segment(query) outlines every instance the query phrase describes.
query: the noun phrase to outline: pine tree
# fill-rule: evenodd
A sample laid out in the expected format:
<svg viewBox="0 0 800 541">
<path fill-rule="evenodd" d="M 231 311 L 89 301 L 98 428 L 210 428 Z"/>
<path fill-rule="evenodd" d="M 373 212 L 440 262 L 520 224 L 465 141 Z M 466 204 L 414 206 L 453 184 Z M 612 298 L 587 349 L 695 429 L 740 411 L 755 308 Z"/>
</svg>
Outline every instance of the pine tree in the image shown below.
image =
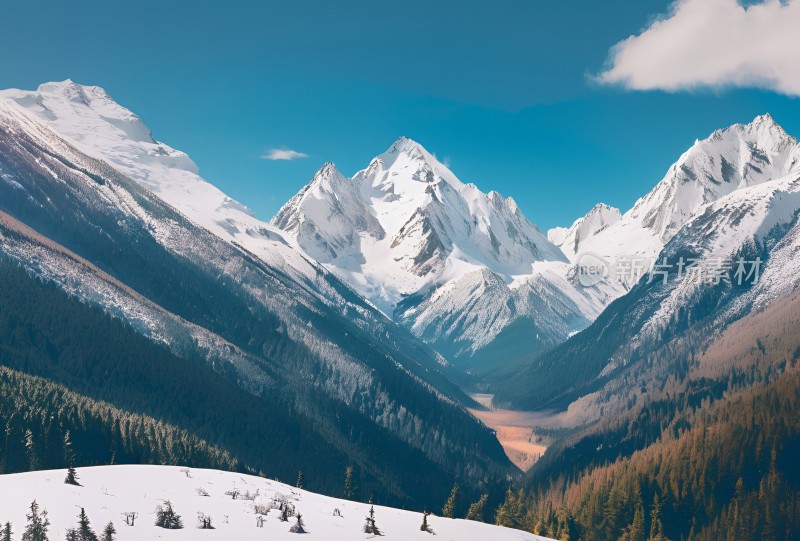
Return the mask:
<svg viewBox="0 0 800 541">
<path fill-rule="evenodd" d="M 353 467 L 348 465 L 345 472 L 344 491 L 343 495 L 345 499 L 352 500 L 355 498 L 356 488 L 353 479 Z"/>
<path fill-rule="evenodd" d="M 496 513 L 495 524 L 501 526 L 515 528 L 520 526 L 521 510 L 521 501 L 520 496 L 509 488 L 507 491 L 505 500 L 498 508 Z M 520 495 L 523 493 L 520 489 Z"/>
<path fill-rule="evenodd" d="M 628 537 L 629 541 L 645 541 L 645 517 L 643 505 L 639 501 L 635 508 L 633 520 L 628 529 Z"/>
<path fill-rule="evenodd" d="M 77 486 L 82 486 L 78 481 L 78 475 L 76 470 L 74 467 L 70 466 L 68 469 L 64 482 L 66 484 Z"/>
<path fill-rule="evenodd" d="M 22 541 L 48 541 L 47 533 L 50 523 L 46 510 L 39 511 L 38 503 L 34 500 L 31 504 L 30 511 L 26 516 L 28 522 L 22 537 Z"/>
<path fill-rule="evenodd" d="M 13 536 L 12 526 L 10 522 L 6 522 L 4 526 L 0 532 L 0 541 L 12 541 L 12 534 Z"/>
<path fill-rule="evenodd" d="M 79 515 L 78 528 L 68 530 L 67 535 L 68 541 L 99 541 L 97 536 L 91 527 L 89 519 L 85 512 L 84 508 L 81 508 Z"/>
<path fill-rule="evenodd" d="M 102 541 L 115 541 L 116 531 L 115 527 L 113 522 L 109 521 L 105 527 L 103 532 Z"/>
<path fill-rule="evenodd" d="M 304 529 L 305 524 L 302 519 L 302 515 L 298 513 L 296 516 L 296 523 L 289 529 L 290 533 L 307 533 Z"/>
<path fill-rule="evenodd" d="M 453 486 L 450 494 L 442 510 L 442 515 L 447 518 L 455 518 L 457 501 L 459 495 L 460 489 L 457 481 Z"/>
<path fill-rule="evenodd" d="M 661 520 L 662 505 L 658 496 L 658 494 L 655 494 L 653 504 L 651 511 L 651 520 L 650 535 L 647 541 L 662 541 L 665 539 L 663 529 L 663 524 Z"/>
<path fill-rule="evenodd" d="M 29 465 L 29 470 L 39 470 L 39 460 L 33 434 L 31 430 L 27 429 L 24 436 L 24 443 Z"/>
<path fill-rule="evenodd" d="M 174 510 L 170 501 L 165 500 L 163 506 L 159 505 L 156 509 L 156 518 L 155 525 L 162 528 L 169 529 L 182 529 L 183 527 L 182 518 Z"/>
<path fill-rule="evenodd" d="M 424 510 L 423 516 L 423 520 L 420 529 L 422 531 L 433 534 L 434 533 L 430 526 L 429 527 L 428 521 L 427 519 L 430 514 L 429 512 L 425 511 Z"/>
<path fill-rule="evenodd" d="M 484 521 L 484 511 L 485 505 L 488 499 L 488 494 L 483 494 L 478 501 L 477 501 L 470 506 L 465 517 L 466 520 L 480 521 Z"/>
<path fill-rule="evenodd" d="M 374 508 L 371 497 L 369 501 L 370 509 L 363 529 L 364 533 L 370 534 L 378 536 L 382 536 L 382 533 L 376 525 Z"/>
<path fill-rule="evenodd" d="M 63 441 L 64 451 L 64 457 L 65 463 L 68 467 L 72 468 L 75 464 L 75 454 L 73 446 L 71 439 L 71 434 L 69 430 L 66 430 Z"/>
<path fill-rule="evenodd" d="M 298 470 L 298 475 L 296 484 L 296 488 L 301 489 L 303 489 L 303 477 L 302 470 L 300 470 L 299 472 Z"/>
</svg>

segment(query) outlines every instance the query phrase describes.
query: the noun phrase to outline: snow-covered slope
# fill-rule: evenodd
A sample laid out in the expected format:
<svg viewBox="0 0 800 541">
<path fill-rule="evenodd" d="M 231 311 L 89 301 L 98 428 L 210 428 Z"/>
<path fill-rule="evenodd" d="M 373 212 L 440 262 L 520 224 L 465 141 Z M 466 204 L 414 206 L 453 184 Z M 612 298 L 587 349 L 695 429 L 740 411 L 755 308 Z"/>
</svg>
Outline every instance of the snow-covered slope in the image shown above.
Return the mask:
<svg viewBox="0 0 800 541">
<path fill-rule="evenodd" d="M 82 152 L 104 161 L 178 210 L 194 222 L 226 240 L 240 245 L 266 262 L 298 277 L 312 276 L 316 271 L 301 254 L 290 246 L 292 241 L 269 224 L 254 217 L 249 209 L 231 198 L 200 176 L 196 164 L 184 153 L 154 139 L 149 128 L 137 115 L 117 103 L 101 87 L 80 85 L 70 80 L 42 84 L 34 91 L 11 89 L 0 91 L 0 100 L 8 99 L 33 114 L 51 128 L 67 138 Z"/>
<path fill-rule="evenodd" d="M 492 342 L 502 331 L 522 318 L 534 320 L 527 338 L 537 341 L 537 329 L 541 329 L 539 348 L 563 340 L 569 333 L 582 328 L 597 314 L 587 296 L 563 279 L 554 284 L 539 265 L 562 265 L 566 274 L 567 258 L 523 214 L 514 201 L 495 192 L 483 193 L 474 184 L 465 184 L 421 145 L 407 138 L 400 138 L 384 153 L 374 158 L 366 168 L 348 179 L 331 164 L 325 164 L 308 185 L 290 200 L 273 219 L 273 224 L 295 237 L 304 251 L 345 280 L 387 314 L 407 325 L 414 333 L 439 346 L 449 346 L 448 353 L 468 355 Z"/>
<path fill-rule="evenodd" d="M 800 170 L 800 146 L 795 138 L 787 134 L 768 113 L 757 117 L 750 124 L 738 124 L 716 131 L 704 140 L 699 140 L 672 165 L 663 179 L 628 211 L 620 217 L 619 210 L 599 203 L 585 216 L 576 220 L 569 228 L 558 227 L 548 231 L 548 237 L 567 255 L 574 266 L 567 272 L 574 274 L 581 265 L 601 263 L 607 270 L 608 281 L 593 288 L 602 291 L 604 295 L 595 295 L 597 313 L 601 312 L 607 304 L 626 293 L 644 272 L 658 261 L 662 250 L 681 228 L 709 204 L 737 191 L 770 182 Z"/>
<path fill-rule="evenodd" d="M 297 534 L 288 532 L 297 520 L 292 516 L 287 523 L 279 519 L 280 511 L 274 507 L 263 515 L 256 512 L 286 502 L 302 516 L 306 532 L 304 538 L 328 541 L 351 541 L 375 537 L 362 532 L 370 505 L 323 496 L 263 478 L 213 470 L 192 469 L 169 466 L 103 466 L 78 470 L 81 487 L 64 484 L 65 469 L 0 476 L 0 522 L 10 521 L 17 536 L 23 531 L 31 502 L 35 499 L 42 510 L 46 510 L 51 523 L 49 539 L 64 539 L 67 530 L 76 526 L 80 508 L 84 508 L 94 530 L 100 533 L 109 521 L 114 523 L 119 541 L 140 541 L 165 538 L 190 540 L 200 539 L 218 540 L 297 539 Z M 471 521 L 428 516 L 429 525 L 436 535 L 420 531 L 423 514 L 375 505 L 375 522 L 387 540 L 414 540 L 440 539 L 464 541 L 533 541 L 546 539 L 529 533 Z M 154 525 L 155 509 L 168 499 L 182 519 L 184 529 L 166 530 Z M 213 529 L 200 531 L 197 527 L 199 513 L 211 517 Z M 242 493 L 259 494 L 253 499 L 234 499 L 225 493 L 235 489 Z M 133 526 L 126 525 L 123 513 L 139 513 Z M 263 527 L 257 527 L 258 516 L 264 517 Z M 337 508 L 341 516 L 333 515 Z"/>
<path fill-rule="evenodd" d="M 699 206 L 688 220 L 669 240 L 659 254 L 659 266 L 653 280 L 644 277 L 616 302 L 610 305 L 589 328 L 555 349 L 534 360 L 521 372 L 509 377 L 495 398 L 508 399 L 521 408 L 540 407 L 552 400 L 574 399 L 571 408 L 587 421 L 593 420 L 609 407 L 636 400 L 637 390 L 669 375 L 663 366 L 656 369 L 646 362 L 653 358 L 671 358 L 670 348 L 690 347 L 700 350 L 733 323 L 751 314 L 762 312 L 800 290 L 800 220 L 800 171 L 790 158 L 787 175 L 741 187 Z M 645 382 L 641 385 L 631 380 L 633 372 Z M 604 385 L 598 392 L 598 381 Z"/>
<path fill-rule="evenodd" d="M 559 227 L 548 230 L 548 239 L 556 245 L 560 247 L 565 254 L 573 255 L 580 253 L 583 249 L 583 244 L 620 220 L 621 216 L 619 209 L 607 205 L 599 202 L 585 216 L 578 219 L 568 228 Z"/>
<path fill-rule="evenodd" d="M 559 244 L 572 261 L 583 252 L 592 252 L 610 261 L 622 257 L 655 258 L 668 241 L 704 206 L 738 190 L 780 178 L 800 169 L 800 148 L 796 139 L 785 132 L 768 113 L 755 118 L 750 124 L 738 124 L 716 131 L 703 141 L 699 140 L 670 167 L 665 177 L 645 196 L 638 200 L 628 212 L 614 220 L 614 209 L 605 207 L 606 220 L 596 220 L 587 230 L 582 227 L 594 215 L 599 218 L 597 206 L 586 217 L 577 221 L 569 231 L 573 233 L 572 238 L 563 232 L 564 239 Z M 561 234 L 558 229 L 551 233 L 557 240 Z"/>
</svg>

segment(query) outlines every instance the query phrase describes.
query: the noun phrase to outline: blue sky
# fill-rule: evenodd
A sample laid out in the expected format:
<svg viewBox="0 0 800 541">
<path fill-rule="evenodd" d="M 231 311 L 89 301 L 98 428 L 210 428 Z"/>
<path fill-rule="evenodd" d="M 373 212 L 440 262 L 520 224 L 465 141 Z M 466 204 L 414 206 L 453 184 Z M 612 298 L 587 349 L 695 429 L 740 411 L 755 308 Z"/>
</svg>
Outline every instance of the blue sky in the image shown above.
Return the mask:
<svg viewBox="0 0 800 541">
<path fill-rule="evenodd" d="M 695 139 L 734 122 L 745 122 L 768 110 L 790 133 L 800 134 L 800 108 L 794 92 L 752 89 L 722 74 L 709 84 L 678 72 L 671 81 L 656 80 L 636 63 L 635 54 L 653 59 L 650 42 L 641 43 L 608 74 L 637 90 L 597 83 L 595 76 L 609 68 L 609 49 L 675 9 L 669 2 L 656 0 L 441 2 L 260 2 L 142 2 L 17 2 L 3 7 L 4 29 L 0 36 L 0 87 L 34 88 L 43 81 L 67 79 L 104 87 L 115 99 L 141 116 L 159 139 L 190 154 L 205 177 L 267 219 L 308 180 L 324 161 L 334 161 L 345 174 L 352 174 L 401 135 L 412 137 L 447 163 L 461 179 L 514 197 L 531 220 L 544 228 L 567 224 L 600 201 L 627 209 L 662 177 L 668 167 Z M 282 161 L 261 159 L 269 148 L 292 149 L 309 157 Z"/>
</svg>

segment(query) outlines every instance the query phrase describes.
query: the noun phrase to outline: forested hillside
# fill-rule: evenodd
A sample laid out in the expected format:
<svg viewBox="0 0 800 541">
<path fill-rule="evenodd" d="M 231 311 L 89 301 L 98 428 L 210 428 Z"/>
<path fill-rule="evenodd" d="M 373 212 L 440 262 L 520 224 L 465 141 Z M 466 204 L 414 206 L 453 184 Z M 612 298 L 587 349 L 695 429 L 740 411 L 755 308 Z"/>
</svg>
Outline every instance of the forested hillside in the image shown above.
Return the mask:
<svg viewBox="0 0 800 541">
<path fill-rule="evenodd" d="M 0 445 L 0 474 L 78 465 L 126 464 L 195 464 L 210 468 L 237 470 L 242 467 L 231 455 L 184 430 L 145 415 L 126 412 L 110 404 L 70 391 L 66 387 L 4 367 L 0 366 L 0 417 L 4 430 Z"/>
<path fill-rule="evenodd" d="M 60 439 L 65 431 L 77 428 L 54 413 L 60 397 L 81 397 L 82 411 L 90 411 L 100 400 L 111 413 L 87 415 L 96 430 L 87 447 L 76 454 L 78 465 L 91 465 L 115 462 L 144 462 L 242 468 L 290 481 L 303 469 L 307 486 L 335 494 L 343 490 L 344 471 L 348 465 L 359 466 L 359 456 L 347 457 L 318 438 L 303 417 L 292 413 L 292 408 L 277 395 L 261 397 L 247 393 L 234 382 L 220 377 L 211 367 L 175 356 L 166 348 L 147 340 L 126 324 L 94 307 L 76 301 L 52 284 L 46 284 L 0 256 L 0 365 L 13 369 L 14 378 L 3 381 L 6 401 L 0 420 L 7 429 L 3 447 L 10 450 L 4 471 L 23 471 L 32 467 L 65 467 Z M 192 446 L 173 448 L 151 434 L 154 429 L 129 434 L 130 451 L 119 448 L 117 420 L 127 416 L 142 420 L 143 427 L 156 427 L 155 418 L 172 438 L 197 442 L 197 450 Z M 381 456 L 398 464 L 411 464 L 424 458 L 391 441 L 371 440 L 363 444 L 378 446 Z M 382 478 L 356 467 L 360 497 L 365 499 L 374 493 L 390 497 L 383 487 L 397 482 L 388 475 Z M 13 398 L 30 383 L 59 390 L 42 395 L 43 391 L 29 391 L 49 399 L 48 405 Z M 437 479 L 444 487 L 433 491 L 441 501 L 452 479 L 432 466 L 427 479 Z M 41 447 L 43 461 L 31 462 L 24 450 L 27 437 L 36 449 Z M 341 423 L 352 423 L 353 431 L 358 430 L 357 420 L 340 410 Z M 76 447 L 80 445 L 81 430 L 75 431 Z M 29 380 L 20 372 L 46 378 Z M 317 458 L 324 454 L 324 463 Z"/>
<path fill-rule="evenodd" d="M 526 488 L 508 495 L 497 520 L 561 539 L 605 540 L 685 539 L 690 540 L 793 540 L 800 531 L 800 446 L 800 352 L 800 297 L 796 294 L 767 310 L 736 323 L 709 346 L 698 353 L 688 341 L 660 353 L 670 355 L 671 375 L 657 383 L 624 415 L 613 415 L 566 437 L 532 469 Z"/>
</svg>

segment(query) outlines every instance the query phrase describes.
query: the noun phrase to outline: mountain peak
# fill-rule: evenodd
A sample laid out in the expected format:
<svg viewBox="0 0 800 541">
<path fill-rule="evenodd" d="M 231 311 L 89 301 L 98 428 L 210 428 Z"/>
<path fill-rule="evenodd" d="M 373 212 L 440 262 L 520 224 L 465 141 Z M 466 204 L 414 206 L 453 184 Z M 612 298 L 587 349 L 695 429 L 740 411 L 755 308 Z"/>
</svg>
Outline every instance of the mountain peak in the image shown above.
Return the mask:
<svg viewBox="0 0 800 541">
<path fill-rule="evenodd" d="M 111 102 L 112 101 L 108 94 L 102 87 L 83 85 L 76 83 L 70 79 L 65 80 L 43 83 L 38 86 L 36 92 L 45 95 L 59 98 L 63 97 L 70 101 L 80 103 L 87 106 L 91 106 L 93 100 L 100 99 Z"/>
<path fill-rule="evenodd" d="M 422 151 L 426 150 L 419 143 L 405 136 L 400 136 L 394 142 L 387 152 L 389 153 L 400 152 L 404 152 L 408 153 Z"/>
<path fill-rule="evenodd" d="M 339 176 L 343 176 L 336 166 L 334 162 L 325 162 L 315 175 L 315 178 L 329 178 Z"/>
<path fill-rule="evenodd" d="M 561 248 L 569 258 L 580 253 L 587 243 L 597 235 L 620 220 L 622 215 L 619 209 L 603 203 L 596 203 L 585 216 L 576 219 L 569 228 L 559 227 L 548 230 L 548 239 Z"/>
<path fill-rule="evenodd" d="M 704 144 L 742 139 L 753 143 L 760 148 L 779 147 L 797 144 L 797 140 L 786 132 L 774 119 L 768 112 L 755 117 L 751 122 L 745 124 L 739 123 L 714 131 L 706 140 L 698 140 L 694 146 L 703 146 Z"/>
</svg>

